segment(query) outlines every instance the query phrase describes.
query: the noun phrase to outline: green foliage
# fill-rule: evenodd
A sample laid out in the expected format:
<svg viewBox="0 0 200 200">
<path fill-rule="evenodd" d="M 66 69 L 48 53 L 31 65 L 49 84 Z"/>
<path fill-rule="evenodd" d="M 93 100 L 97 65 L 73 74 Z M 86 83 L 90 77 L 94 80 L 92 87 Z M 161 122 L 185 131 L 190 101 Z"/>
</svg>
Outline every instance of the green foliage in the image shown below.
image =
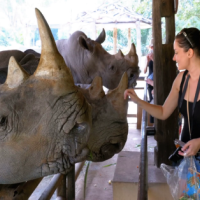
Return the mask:
<svg viewBox="0 0 200 200">
<path fill-rule="evenodd" d="M 36 0 L 32 1 L 28 0 L 0 0 L 0 17 L 4 22 L 5 20 L 9 23 L 6 25 L 10 28 L 0 28 L 0 45 L 6 46 L 14 42 L 21 44 L 25 43 L 23 42 L 24 38 L 22 30 L 19 29 L 19 27 L 25 27 L 26 21 L 30 21 L 30 13 L 34 7 L 42 8 L 43 7 L 48 8 L 52 6 L 55 1 L 53 0 Z M 199 0 L 180 0 L 179 3 L 178 13 L 175 16 L 176 35 L 181 29 L 187 27 L 195 27 L 200 29 L 200 5 Z M 123 5 L 133 9 L 137 13 L 143 15 L 144 18 L 152 18 L 152 0 L 121 0 L 117 2 L 123 4 Z M 117 35 L 118 41 L 117 48 L 120 49 L 127 48 L 128 44 L 128 29 L 118 29 L 118 33 Z M 152 29 L 146 29 L 141 31 L 142 53 L 144 56 L 147 52 L 147 48 L 146 48 L 149 44 L 152 37 Z M 107 29 L 106 34 L 107 37 L 106 40 L 103 44 L 105 49 L 109 51 L 113 49 L 113 31 Z M 54 36 L 57 40 L 57 38 L 69 38 L 70 31 L 67 26 L 66 29 L 58 32 L 54 31 Z M 131 28 L 131 42 L 137 45 L 136 30 Z M 165 26 L 164 19 L 162 19 L 162 29 L 163 44 L 165 37 Z M 69 0 L 60 0 L 60 2 L 66 2 L 70 4 L 72 2 Z M 101 3 L 106 3 L 105 0 L 96 0 L 96 2 Z M 86 0 L 86 3 L 90 4 L 90 0 Z M 85 33 L 90 37 L 90 34 Z M 103 30 L 99 30 L 100 32 Z"/>
<path fill-rule="evenodd" d="M 178 11 L 175 17 L 176 27 L 176 35 L 179 31 L 180 32 L 181 29 L 191 27 L 195 27 L 199 29 L 200 29 L 200 5 L 199 0 L 182 0 L 178 2 L 180 3 L 179 4 Z"/>
<path fill-rule="evenodd" d="M 1 30 L 0 31 L 0 46 L 9 46 L 10 45 L 10 41 L 11 37 L 8 31 L 4 29 L 3 29 Z"/>
<path fill-rule="evenodd" d="M 117 37 L 118 43 L 122 46 L 127 46 L 128 44 L 128 30 L 126 29 L 118 29 L 117 32 Z"/>
<path fill-rule="evenodd" d="M 146 18 L 151 18 L 152 16 L 152 0 L 142 0 L 140 4 L 138 3 L 134 3 L 133 6 L 133 11 L 134 9 L 137 13 L 141 14 Z"/>
</svg>

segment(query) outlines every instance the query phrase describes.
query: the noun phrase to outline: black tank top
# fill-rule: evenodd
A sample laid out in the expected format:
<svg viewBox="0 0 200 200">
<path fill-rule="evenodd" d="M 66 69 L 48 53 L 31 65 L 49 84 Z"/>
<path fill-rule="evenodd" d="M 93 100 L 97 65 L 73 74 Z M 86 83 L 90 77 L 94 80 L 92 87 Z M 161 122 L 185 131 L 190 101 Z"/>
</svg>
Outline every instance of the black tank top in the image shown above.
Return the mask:
<svg viewBox="0 0 200 200">
<path fill-rule="evenodd" d="M 189 102 L 189 112 L 190 120 L 194 120 L 193 121 L 193 126 L 191 134 L 191 139 L 198 138 L 200 137 L 200 99 L 198 102 L 197 100 L 194 111 L 193 118 L 192 117 L 192 110 L 193 102 Z M 187 101 L 184 99 L 183 99 L 181 107 L 179 109 L 180 113 L 183 115 L 184 119 L 184 125 L 181 136 L 181 141 L 185 142 L 185 143 L 189 141 L 190 139 L 189 129 L 188 125 L 187 108 Z M 179 101 L 182 95 L 183 85 L 185 81 L 185 77 L 188 71 L 186 70 L 183 75 L 180 87 L 179 96 Z M 191 121 L 190 122 L 191 125 Z"/>
</svg>

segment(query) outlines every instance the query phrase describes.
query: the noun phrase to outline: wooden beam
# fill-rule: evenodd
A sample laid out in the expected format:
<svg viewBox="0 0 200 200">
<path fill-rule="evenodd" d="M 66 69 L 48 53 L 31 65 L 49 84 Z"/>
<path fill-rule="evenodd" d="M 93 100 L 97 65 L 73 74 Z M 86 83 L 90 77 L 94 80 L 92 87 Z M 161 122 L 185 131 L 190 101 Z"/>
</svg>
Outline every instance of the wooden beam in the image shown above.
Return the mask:
<svg viewBox="0 0 200 200">
<path fill-rule="evenodd" d="M 128 28 L 128 49 L 131 49 L 131 28 Z"/>
<path fill-rule="evenodd" d="M 174 80 L 176 76 L 176 68 L 175 63 L 172 59 L 173 55 L 173 41 L 175 33 L 174 22 L 174 14 L 166 18 L 166 44 L 162 45 L 161 21 L 161 8 L 162 0 L 153 0 L 153 27 L 154 49 L 154 100 L 155 104 L 162 105 L 167 97 L 171 89 Z M 157 146 L 154 150 L 155 154 L 155 164 L 159 168 L 161 163 L 171 164 L 168 158 L 171 153 L 175 150 L 175 146 L 173 142 L 176 137 L 177 139 L 178 133 L 178 115 L 177 110 L 165 121 L 155 119 L 155 125 L 156 133 L 155 138 L 157 142 Z"/>
<path fill-rule="evenodd" d="M 172 44 L 174 42 L 175 36 L 175 16 L 173 15 L 169 17 L 167 17 L 165 18 L 166 26 L 166 44 Z"/>
<path fill-rule="evenodd" d="M 121 23 L 96 23 L 97 30 L 98 29 L 105 28 L 109 30 L 112 30 L 114 28 L 122 29 L 133 28 L 135 29 L 136 28 L 135 21 L 128 23 L 130 22 L 125 23 L 127 22 Z M 71 24 L 71 26 L 82 27 L 86 26 L 90 26 L 91 23 L 86 23 L 85 22 L 81 23 Z M 152 28 L 152 25 L 151 24 L 147 24 L 140 22 L 140 28 L 143 29 Z M 67 28 L 69 25 L 70 24 L 66 24 Z"/>
<path fill-rule="evenodd" d="M 161 17 L 169 17 L 173 15 L 174 13 L 174 0 L 161 0 Z"/>
<path fill-rule="evenodd" d="M 141 32 L 140 25 L 140 21 L 138 21 L 136 22 L 136 26 L 137 40 L 137 54 L 139 58 L 139 62 L 140 60 L 140 58 L 142 54 L 141 49 Z"/>
<path fill-rule="evenodd" d="M 113 31 L 113 37 L 114 41 L 113 46 L 113 53 L 116 54 L 117 52 L 117 28 L 114 28 Z"/>
</svg>

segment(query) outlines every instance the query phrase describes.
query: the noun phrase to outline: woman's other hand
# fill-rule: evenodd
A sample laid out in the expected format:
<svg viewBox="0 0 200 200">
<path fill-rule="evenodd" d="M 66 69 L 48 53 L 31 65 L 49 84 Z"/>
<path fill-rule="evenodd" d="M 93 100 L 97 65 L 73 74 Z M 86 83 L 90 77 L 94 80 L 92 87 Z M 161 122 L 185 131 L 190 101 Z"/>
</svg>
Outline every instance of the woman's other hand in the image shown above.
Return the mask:
<svg viewBox="0 0 200 200">
<path fill-rule="evenodd" d="M 179 155 L 186 156 L 192 156 L 196 155 L 200 148 L 200 138 L 196 138 L 198 139 L 193 139 L 189 141 L 183 146 L 181 150 L 184 152 L 179 151 Z"/>
<path fill-rule="evenodd" d="M 139 101 L 140 100 L 134 90 L 135 89 L 126 89 L 124 93 L 124 99 L 125 99 L 129 98 L 127 97 L 130 96 L 131 100 L 135 103 L 137 104 Z"/>
<path fill-rule="evenodd" d="M 146 83 L 148 83 L 150 85 L 154 86 L 153 81 L 154 80 L 148 79 L 147 78 Z"/>
</svg>

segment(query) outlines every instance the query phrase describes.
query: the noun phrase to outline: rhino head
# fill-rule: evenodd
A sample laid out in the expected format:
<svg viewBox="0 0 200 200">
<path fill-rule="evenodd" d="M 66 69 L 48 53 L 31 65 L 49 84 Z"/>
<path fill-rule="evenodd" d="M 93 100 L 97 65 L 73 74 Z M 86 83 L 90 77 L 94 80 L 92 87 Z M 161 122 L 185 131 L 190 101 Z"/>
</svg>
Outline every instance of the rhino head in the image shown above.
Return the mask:
<svg viewBox="0 0 200 200">
<path fill-rule="evenodd" d="M 104 28 L 103 30 L 96 40 L 94 41 L 87 37 L 85 34 L 80 36 L 78 40 L 79 44 L 85 52 L 82 61 L 84 62 L 84 66 L 87 67 L 86 71 L 89 75 L 88 80 L 92 80 L 97 76 L 101 76 L 103 81 L 103 85 L 109 89 L 113 89 L 117 87 L 124 72 L 127 72 L 128 78 L 128 87 L 131 88 L 135 87 L 136 81 L 139 76 L 140 71 L 138 65 L 138 58 L 135 46 L 133 42 L 130 50 L 127 55 L 123 55 L 120 49 L 117 54 L 113 55 L 109 54 L 101 45 L 105 40 L 106 34 Z M 75 80 L 76 84 L 77 82 L 81 83 L 85 82 L 84 78 L 86 73 L 83 73 L 82 77 L 77 81 Z M 78 37 L 76 35 L 81 33 L 75 33 L 74 37 Z"/>
<path fill-rule="evenodd" d="M 124 73 L 119 84 L 117 88 L 113 90 L 108 90 L 110 91 L 106 95 L 102 87 L 102 80 L 100 77 L 96 77 L 93 81 L 91 85 L 86 89 L 82 88 L 79 89 L 83 94 L 87 100 L 91 104 L 92 110 L 92 124 L 91 133 L 88 142 L 88 147 L 90 151 L 89 156 L 88 154 L 87 160 L 91 160 L 96 162 L 99 161 L 103 161 L 110 158 L 115 154 L 120 152 L 123 148 L 127 139 L 128 130 L 127 115 L 128 101 L 124 99 L 124 91 L 128 86 L 128 78 L 127 73 Z"/>
<path fill-rule="evenodd" d="M 36 12 L 42 45 L 42 51 L 40 61 L 34 75 L 27 74 L 15 60 L 13 56 L 10 58 L 7 78 L 4 84 L 0 86 L 0 179 L 0 184 L 10 184 L 17 183 L 57 173 L 67 173 L 70 169 L 72 163 L 85 159 L 89 151 L 86 147 L 89 135 L 91 124 L 91 111 L 90 106 L 74 84 L 73 78 L 62 57 L 57 50 L 56 45 L 51 32 L 47 23 L 40 11 L 36 8 Z"/>
</svg>

